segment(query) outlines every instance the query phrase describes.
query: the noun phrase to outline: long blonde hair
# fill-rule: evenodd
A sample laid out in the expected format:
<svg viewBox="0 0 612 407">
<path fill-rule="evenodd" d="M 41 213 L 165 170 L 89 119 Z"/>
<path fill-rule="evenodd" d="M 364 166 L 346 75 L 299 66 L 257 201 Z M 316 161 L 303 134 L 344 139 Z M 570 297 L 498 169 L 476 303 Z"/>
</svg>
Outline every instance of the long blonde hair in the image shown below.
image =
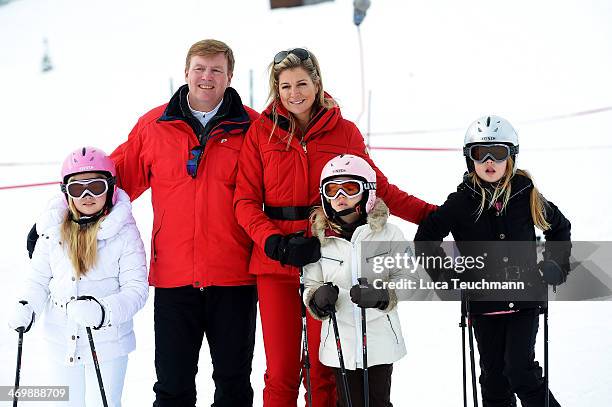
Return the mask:
<svg viewBox="0 0 612 407">
<path fill-rule="evenodd" d="M 468 174 L 468 178 L 475 190 L 481 193 L 481 201 L 477 213 L 477 219 L 481 216 L 484 210 L 491 208 L 501 197 L 501 205 L 500 212 L 505 210 L 512 194 L 511 180 L 515 173 L 514 166 L 514 160 L 509 156 L 507 163 L 506 170 L 503 176 L 493 190 L 484 188 L 481 180 L 474 170 Z M 532 219 L 535 226 L 544 231 L 550 229 L 551 225 L 546 219 L 546 210 L 548 203 L 536 187 L 530 175 L 526 170 L 516 169 L 516 174 L 524 176 L 532 181 L 533 187 L 530 196 L 530 207 Z"/>
<path fill-rule="evenodd" d="M 90 269 L 94 267 L 97 261 L 97 236 L 101 222 L 105 219 L 106 215 L 101 216 L 98 220 L 90 224 L 80 225 L 72 220 L 78 220 L 82 216 L 75 206 L 72 198 L 68 196 L 68 210 L 61 226 L 61 238 L 76 273 L 76 278 L 86 274 Z"/>
<path fill-rule="evenodd" d="M 325 96 L 321 72 L 319 64 L 315 56 L 312 52 L 309 51 L 309 57 L 302 61 L 297 55 L 290 53 L 280 62 L 276 64 L 273 61 L 269 66 L 269 88 L 268 103 L 272 103 L 272 110 L 271 114 L 273 123 L 273 127 L 270 136 L 272 136 L 278 124 L 279 119 L 278 108 L 280 102 L 279 89 L 279 77 L 281 72 L 288 69 L 301 68 L 305 70 L 314 84 L 318 89 L 311 111 L 311 117 L 315 114 L 322 108 L 329 109 L 337 105 L 333 99 Z M 296 120 L 290 112 L 288 115 L 289 124 L 288 135 L 286 139 L 288 149 L 296 131 Z"/>
</svg>

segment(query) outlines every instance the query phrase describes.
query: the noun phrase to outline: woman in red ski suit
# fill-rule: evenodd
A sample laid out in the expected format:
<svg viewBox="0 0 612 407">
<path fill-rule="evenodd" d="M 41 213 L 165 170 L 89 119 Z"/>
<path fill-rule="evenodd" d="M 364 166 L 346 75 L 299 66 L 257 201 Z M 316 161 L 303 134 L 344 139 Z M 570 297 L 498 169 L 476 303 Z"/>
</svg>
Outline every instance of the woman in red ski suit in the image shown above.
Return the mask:
<svg viewBox="0 0 612 407">
<path fill-rule="evenodd" d="M 255 242 L 250 263 L 250 273 L 256 274 L 267 367 L 265 375 L 264 407 L 291 407 L 297 405 L 301 360 L 301 300 L 298 294 L 300 267 L 320 259 L 319 240 L 310 236 L 308 216 L 312 207 L 320 203 L 319 182 L 321 171 L 327 161 L 341 154 L 354 154 L 367 160 L 377 173 L 377 193 L 387 204 L 394 215 L 418 224 L 436 207 L 400 190 L 389 182 L 373 163 L 368 155 L 362 136 L 354 123 L 342 118 L 339 107 L 331 97 L 324 92 L 319 66 L 314 55 L 305 49 L 298 48 L 279 52 L 270 67 L 270 105 L 250 127 L 240 154 L 234 205 L 237 220 Z M 333 371 L 319 362 L 318 354 L 321 323 L 307 315 L 312 401 L 313 407 L 332 407 L 336 405 L 335 381 Z M 305 237 L 299 236 L 298 231 L 306 231 Z"/>
</svg>

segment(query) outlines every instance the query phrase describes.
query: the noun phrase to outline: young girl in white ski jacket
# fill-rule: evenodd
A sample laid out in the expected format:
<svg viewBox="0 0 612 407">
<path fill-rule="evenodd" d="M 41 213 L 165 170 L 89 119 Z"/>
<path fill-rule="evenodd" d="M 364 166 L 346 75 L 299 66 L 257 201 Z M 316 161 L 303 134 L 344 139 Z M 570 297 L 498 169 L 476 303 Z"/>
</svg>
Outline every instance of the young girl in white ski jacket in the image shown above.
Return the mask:
<svg viewBox="0 0 612 407">
<path fill-rule="evenodd" d="M 376 174 L 364 159 L 352 155 L 341 155 L 329 161 L 322 171 L 321 184 L 322 207 L 315 209 L 311 217 L 313 235 L 319 237 L 321 244 L 321 258 L 318 262 L 307 265 L 304 269 L 305 290 L 303 300 L 314 318 L 325 321 L 322 326 L 319 353 L 320 362 L 335 369 L 339 404 L 345 406 L 339 359 L 333 328 L 329 315 L 331 310 L 335 309 L 351 398 L 354 406 L 359 406 L 364 399 L 363 386 L 362 333 L 361 308 L 366 308 L 367 354 L 370 406 L 375 407 L 391 406 L 390 395 L 392 364 L 404 356 L 406 351 L 397 310 L 397 296 L 393 289 L 374 289 L 390 282 L 397 282 L 408 276 L 405 270 L 393 267 L 378 271 L 373 265 L 380 264 L 375 258 L 392 257 L 406 252 L 408 245 L 399 228 L 386 222 L 390 212 L 384 202 L 375 196 Z M 368 285 L 358 285 L 358 278 L 368 278 Z"/>
<path fill-rule="evenodd" d="M 108 406 L 120 406 L 128 354 L 135 349 L 135 337 L 131 319 L 145 304 L 148 294 L 148 285 L 144 247 L 131 211 L 131 204 L 127 194 L 115 186 L 115 166 L 103 151 L 88 146 L 75 151 L 66 158 L 62 170 L 62 195 L 55 197 L 37 222 L 37 229 L 40 234 L 31 262 L 32 269 L 26 280 L 25 289 L 9 320 L 9 327 L 26 331 L 45 313 L 43 325 L 51 367 L 51 380 L 56 384 L 69 386 L 69 402 L 62 402 L 61 406 L 102 406 L 102 398 L 95 371 L 86 327 L 91 328 Z"/>
</svg>

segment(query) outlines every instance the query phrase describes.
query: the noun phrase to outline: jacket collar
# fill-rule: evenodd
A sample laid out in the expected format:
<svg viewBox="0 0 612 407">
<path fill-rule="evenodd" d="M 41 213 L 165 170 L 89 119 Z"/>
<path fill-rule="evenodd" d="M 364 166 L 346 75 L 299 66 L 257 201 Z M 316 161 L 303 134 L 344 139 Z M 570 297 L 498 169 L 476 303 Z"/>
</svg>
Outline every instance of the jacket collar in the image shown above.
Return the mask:
<svg viewBox="0 0 612 407">
<path fill-rule="evenodd" d="M 352 235 L 355 236 L 359 235 L 358 231 L 368 227 L 374 232 L 378 232 L 382 231 L 386 224 L 389 216 L 389 209 L 382 199 L 378 198 L 368 216 L 366 225 L 359 226 Z M 313 236 L 318 237 L 322 244 L 326 244 L 326 238 L 337 237 L 338 235 L 334 233 L 327 226 L 327 219 L 322 207 L 318 207 L 315 211 L 312 218 L 312 224 L 311 228 Z"/>
<path fill-rule="evenodd" d="M 158 120 L 159 122 L 180 120 L 185 122 L 190 126 L 201 141 L 203 136 L 207 135 L 218 125 L 228 132 L 232 132 L 238 130 L 245 133 L 250 124 L 250 119 L 248 114 L 242 103 L 240 96 L 234 88 L 228 87 L 225 91 L 221 105 L 215 116 L 209 121 L 205 128 L 192 114 L 187 101 L 188 85 L 185 84 L 180 87 L 172 97 L 162 115 Z"/>
<path fill-rule="evenodd" d="M 117 201 L 108 215 L 102 221 L 97 236 L 99 240 L 103 240 L 108 239 L 118 234 L 124 225 L 130 223 L 135 223 L 131 211 L 131 205 L 129 197 L 123 190 L 117 188 Z M 58 233 L 65 218 L 68 210 L 68 205 L 64 194 L 57 194 L 49 203 L 46 211 L 38 219 L 36 224 L 40 234 L 53 234 Z"/>
<path fill-rule="evenodd" d="M 342 118 L 340 109 L 337 105 L 329 109 L 321 108 L 313 117 L 310 122 L 304 135 L 304 140 L 307 141 L 320 135 L 322 132 L 327 131 L 335 127 L 337 122 Z M 264 120 L 264 126 L 271 131 L 273 125 L 273 110 L 276 110 L 278 117 L 278 124 L 275 129 L 275 137 L 282 141 L 288 136 L 289 126 L 289 113 L 277 98 L 265 109 L 261 116 Z M 325 93 L 325 97 L 329 99 L 333 99 L 329 94 Z M 299 144 L 298 140 L 295 142 Z"/>
<path fill-rule="evenodd" d="M 512 193 L 511 194 L 510 199 L 512 199 L 521 193 L 533 187 L 533 184 L 531 180 L 525 176 L 519 174 L 515 174 L 512 178 L 510 184 Z M 464 173 L 463 182 L 457 187 L 457 191 L 466 194 L 472 198 L 478 200 L 482 199 L 482 195 L 479 190 L 476 189 L 471 182 L 468 177 L 468 173 Z"/>
</svg>

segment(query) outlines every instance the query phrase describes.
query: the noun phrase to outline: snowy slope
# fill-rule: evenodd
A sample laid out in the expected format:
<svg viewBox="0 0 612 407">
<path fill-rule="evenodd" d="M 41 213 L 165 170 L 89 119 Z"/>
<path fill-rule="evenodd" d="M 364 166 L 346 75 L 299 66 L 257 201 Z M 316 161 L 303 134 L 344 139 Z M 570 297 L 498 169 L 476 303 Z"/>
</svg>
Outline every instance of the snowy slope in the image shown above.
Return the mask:
<svg viewBox="0 0 612 407">
<path fill-rule="evenodd" d="M 437 133 L 372 136 L 372 146 L 421 147 L 459 147 L 468 122 L 489 111 L 505 116 L 518 126 L 521 139 L 519 166 L 530 170 L 542 192 L 572 220 L 574 240 L 612 240 L 612 220 L 606 210 L 612 198 L 612 188 L 607 176 L 612 170 L 612 111 L 534 124 L 531 120 L 612 105 L 612 54 L 610 49 L 612 6 L 609 1 L 470 1 L 437 0 L 426 2 L 375 0 L 362 27 L 367 88 L 372 90 L 371 128 L 373 132 L 427 129 L 459 129 Z M 326 89 L 340 100 L 346 118 L 358 117 L 361 101 L 357 36 L 351 21 L 351 1 L 341 0 L 296 10 L 269 11 L 267 0 L 213 2 L 199 0 L 153 1 L 19 0 L 0 7 L 0 135 L 4 143 L 0 153 L 0 186 L 57 180 L 58 165 L 4 165 L 8 163 L 58 162 L 75 146 L 92 143 L 110 151 L 124 139 L 141 113 L 168 100 L 171 79 L 175 89 L 183 82 L 184 53 L 195 40 L 212 37 L 222 39 L 233 47 L 237 60 L 233 84 L 247 102 L 249 69 L 254 69 L 254 108 L 263 108 L 267 91 L 266 66 L 278 49 L 306 45 L 320 58 Z M 612 405 L 612 351 L 612 307 L 609 302 L 551 303 L 550 328 L 551 386 L 563 404 L 583 407 Z M 393 398 L 395 405 L 457 406 L 461 399 L 461 366 L 457 303 L 413 303 L 401 305 L 402 325 L 409 349 L 408 356 L 395 366 Z M 26 232 L 55 189 L 54 187 L 0 190 L 0 259 L 0 311 L 11 307 L 28 261 L 23 249 Z M 373 149 L 372 156 L 389 178 L 402 188 L 432 202 L 440 204 L 459 182 L 465 163 L 458 152 L 386 151 Z M 136 319 L 138 349 L 131 354 L 123 402 L 127 406 L 150 405 L 154 380 L 152 299 Z M 25 338 L 22 384 L 45 384 L 44 368 L 46 360 L 39 331 L 35 330 Z M 10 385 L 14 378 L 16 334 L 6 328 L 6 311 L 0 312 L 0 385 Z M 204 345 L 198 381 L 200 405 L 210 405 L 213 396 L 208 351 Z M 261 404 L 265 361 L 261 339 L 258 335 L 252 378 L 257 406 Z M 135 202 L 135 213 L 145 241 L 150 237 L 152 218 L 148 193 Z M 40 73 L 44 37 L 48 39 L 54 70 L 45 74 Z M 409 238 L 413 236 L 416 227 L 396 219 Z M 365 114 L 359 124 L 362 129 L 368 127 Z M 540 336 L 537 347 L 541 361 L 542 340 Z"/>
</svg>

